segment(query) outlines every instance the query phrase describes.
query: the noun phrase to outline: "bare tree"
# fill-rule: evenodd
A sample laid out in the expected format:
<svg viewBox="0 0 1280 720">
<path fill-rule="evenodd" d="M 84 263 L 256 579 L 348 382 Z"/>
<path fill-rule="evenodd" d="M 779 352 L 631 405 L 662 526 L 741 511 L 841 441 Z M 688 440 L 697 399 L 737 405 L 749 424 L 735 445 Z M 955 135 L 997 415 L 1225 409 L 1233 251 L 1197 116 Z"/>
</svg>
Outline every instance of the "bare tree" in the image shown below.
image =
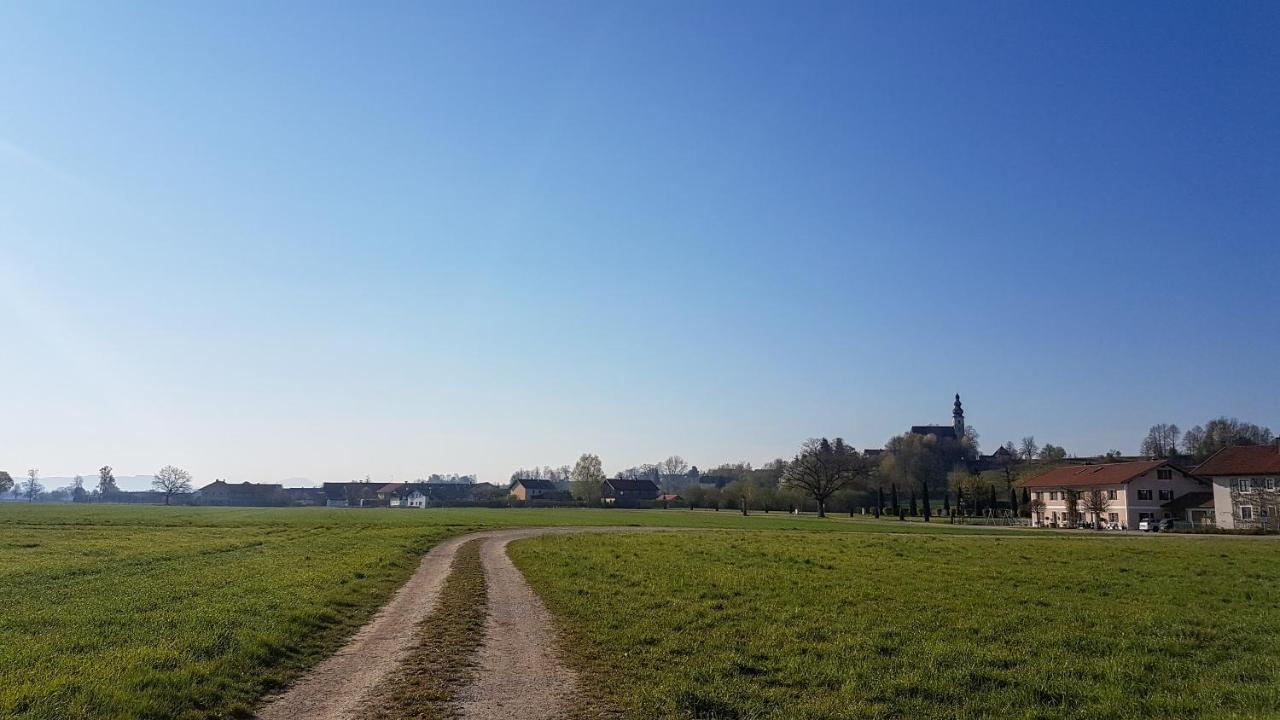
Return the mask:
<svg viewBox="0 0 1280 720">
<path fill-rule="evenodd" d="M 1156 458 L 1167 458 L 1177 453 L 1178 443 L 1181 432 L 1176 424 L 1159 423 L 1150 428 L 1140 447 L 1140 454 Z"/>
<path fill-rule="evenodd" d="M 1101 529 L 1102 525 L 1102 517 L 1111 510 L 1112 504 L 1105 491 L 1098 489 L 1093 489 L 1084 496 L 1083 507 L 1085 511 L 1094 515 L 1095 529 Z"/>
<path fill-rule="evenodd" d="M 798 489 L 813 498 L 817 504 L 819 517 L 825 517 L 826 501 L 835 493 L 851 485 L 863 470 L 862 460 L 856 451 L 840 438 L 830 441 L 825 438 L 813 438 L 804 443 L 800 452 L 788 466 L 783 476 L 783 482 L 787 485 Z"/>
<path fill-rule="evenodd" d="M 689 465 L 680 455 L 673 455 L 658 463 L 661 479 L 661 484 L 664 493 L 669 492 L 668 482 L 667 478 L 675 476 L 683 475 L 689 471 Z"/>
<path fill-rule="evenodd" d="M 1030 517 L 1034 520 L 1042 520 L 1042 516 L 1046 508 L 1045 500 L 1035 497 L 1028 502 L 1027 507 Z"/>
<path fill-rule="evenodd" d="M 1035 440 L 1034 436 L 1027 436 L 1021 439 L 1020 448 L 1023 459 L 1028 460 L 1032 460 L 1036 458 L 1039 452 L 1039 448 Z"/>
<path fill-rule="evenodd" d="M 24 495 L 31 503 L 44 491 L 44 487 L 39 481 L 39 471 L 36 467 L 27 471 L 28 479 L 23 486 Z"/>
<path fill-rule="evenodd" d="M 570 486 L 573 496 L 589 505 L 598 505 L 602 495 L 602 485 L 606 478 L 602 468 L 601 459 L 595 454 L 583 454 L 574 466 Z"/>
<path fill-rule="evenodd" d="M 1066 520 L 1068 527 L 1074 528 L 1079 526 L 1080 522 L 1080 505 L 1081 491 L 1072 489 L 1066 489 L 1063 493 L 1064 499 L 1066 506 Z"/>
<path fill-rule="evenodd" d="M 173 494 L 190 492 L 192 489 L 190 473 L 176 466 L 166 465 L 158 471 L 152 483 L 153 489 L 164 494 L 165 505 L 169 505 Z"/>
</svg>

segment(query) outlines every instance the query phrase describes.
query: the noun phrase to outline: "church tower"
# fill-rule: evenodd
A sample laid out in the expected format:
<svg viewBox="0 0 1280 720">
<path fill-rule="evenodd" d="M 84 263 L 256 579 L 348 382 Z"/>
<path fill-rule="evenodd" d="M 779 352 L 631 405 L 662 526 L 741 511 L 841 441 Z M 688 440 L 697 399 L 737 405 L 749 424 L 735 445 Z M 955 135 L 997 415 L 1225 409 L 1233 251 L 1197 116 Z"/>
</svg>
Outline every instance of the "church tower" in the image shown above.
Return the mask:
<svg viewBox="0 0 1280 720">
<path fill-rule="evenodd" d="M 953 422 L 956 438 L 960 439 L 965 437 L 966 430 L 964 414 L 959 394 L 957 392 L 955 399 L 953 410 Z"/>
</svg>

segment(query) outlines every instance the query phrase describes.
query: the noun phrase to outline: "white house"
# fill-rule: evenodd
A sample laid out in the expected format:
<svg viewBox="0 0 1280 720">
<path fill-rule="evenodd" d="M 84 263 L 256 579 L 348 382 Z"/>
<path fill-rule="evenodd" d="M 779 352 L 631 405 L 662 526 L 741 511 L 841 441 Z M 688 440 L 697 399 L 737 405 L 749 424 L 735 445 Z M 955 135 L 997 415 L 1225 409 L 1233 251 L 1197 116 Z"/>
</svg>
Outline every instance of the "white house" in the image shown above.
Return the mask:
<svg viewBox="0 0 1280 720">
<path fill-rule="evenodd" d="M 1211 456 L 1195 470 L 1197 474 L 1212 483 L 1214 514 L 1218 527 L 1229 529 L 1263 528 L 1280 530 L 1280 444 L 1259 446 L 1233 446 L 1225 448 Z"/>
<path fill-rule="evenodd" d="M 1061 466 L 1025 482 L 1024 486 L 1031 492 L 1033 500 L 1041 501 L 1043 505 L 1033 516 L 1033 524 L 1041 526 L 1066 527 L 1072 524 L 1070 503 L 1075 500 L 1078 522 L 1092 521 L 1127 529 L 1136 529 L 1142 520 L 1169 518 L 1197 522 L 1207 522 L 1207 515 L 1193 515 L 1189 513 L 1208 511 L 1191 508 L 1187 517 L 1175 517 L 1176 501 L 1196 493 L 1204 494 L 1208 488 L 1205 482 L 1163 460 L 1148 461 Z M 1095 491 L 1105 509 L 1091 511 L 1089 501 Z"/>
</svg>

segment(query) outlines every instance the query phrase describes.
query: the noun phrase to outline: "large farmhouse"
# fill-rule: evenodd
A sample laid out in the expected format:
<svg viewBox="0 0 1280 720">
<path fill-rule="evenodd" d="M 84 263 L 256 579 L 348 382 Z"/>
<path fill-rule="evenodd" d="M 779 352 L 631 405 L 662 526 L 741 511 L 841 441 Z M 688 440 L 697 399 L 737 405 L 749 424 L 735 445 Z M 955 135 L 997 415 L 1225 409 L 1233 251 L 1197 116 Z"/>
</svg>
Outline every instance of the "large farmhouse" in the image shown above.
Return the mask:
<svg viewBox="0 0 1280 720">
<path fill-rule="evenodd" d="M 1206 493 L 1208 484 L 1164 460 L 1148 461 L 1065 466 L 1056 468 L 1024 483 L 1037 507 L 1032 519 L 1034 526 L 1068 527 L 1073 522 L 1070 504 L 1075 501 L 1076 518 L 1125 529 L 1137 529 L 1141 521 L 1167 518 L 1202 523 L 1212 522 L 1211 510 L 1196 506 L 1185 509 L 1185 516 L 1175 517 L 1176 502 L 1195 493 Z M 1094 490 L 1098 492 L 1098 504 L 1090 503 Z"/>
<path fill-rule="evenodd" d="M 1277 511 L 1280 506 L 1280 443 L 1260 446 L 1233 446 L 1225 448 L 1211 456 L 1196 469 L 1196 473 L 1211 483 L 1215 519 L 1218 527 L 1226 529 L 1276 528 L 1280 523 Z"/>
</svg>

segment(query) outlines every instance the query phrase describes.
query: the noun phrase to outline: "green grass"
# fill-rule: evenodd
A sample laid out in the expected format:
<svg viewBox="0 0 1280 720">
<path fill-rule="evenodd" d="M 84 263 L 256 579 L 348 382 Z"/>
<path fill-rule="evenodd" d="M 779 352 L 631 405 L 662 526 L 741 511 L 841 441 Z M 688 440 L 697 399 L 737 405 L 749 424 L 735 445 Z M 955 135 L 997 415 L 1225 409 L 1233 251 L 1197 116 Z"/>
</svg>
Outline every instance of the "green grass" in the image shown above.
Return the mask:
<svg viewBox="0 0 1280 720">
<path fill-rule="evenodd" d="M 444 537 L 489 527 L 623 524 L 721 528 L 804 529 L 855 533 L 967 531 L 938 524 L 858 521 L 761 514 L 746 518 L 732 512 L 502 509 L 392 510 L 260 509 L 2 504 L 0 514 L 0 717 L 29 719 L 234 717 L 248 715 L 259 700 L 337 648 L 410 575 L 422 553 Z"/>
<path fill-rule="evenodd" d="M 722 531 L 613 536 L 551 536 L 514 543 L 511 554 L 562 625 L 570 660 L 581 672 L 585 692 L 628 718 L 804 719 L 867 718 L 1280 718 L 1280 544 L 1270 541 L 1195 538 L 910 536 Z"/>
<path fill-rule="evenodd" d="M 362 714 L 362 720 L 448 720 L 461 716 L 455 701 L 460 690 L 472 681 L 477 671 L 475 655 L 483 642 L 488 611 L 486 603 L 487 587 L 480 552 L 483 539 L 467 541 L 458 549 L 448 577 L 441 591 L 439 605 L 419 625 L 416 645 L 391 679 L 382 683 L 382 691 Z"/>
</svg>

